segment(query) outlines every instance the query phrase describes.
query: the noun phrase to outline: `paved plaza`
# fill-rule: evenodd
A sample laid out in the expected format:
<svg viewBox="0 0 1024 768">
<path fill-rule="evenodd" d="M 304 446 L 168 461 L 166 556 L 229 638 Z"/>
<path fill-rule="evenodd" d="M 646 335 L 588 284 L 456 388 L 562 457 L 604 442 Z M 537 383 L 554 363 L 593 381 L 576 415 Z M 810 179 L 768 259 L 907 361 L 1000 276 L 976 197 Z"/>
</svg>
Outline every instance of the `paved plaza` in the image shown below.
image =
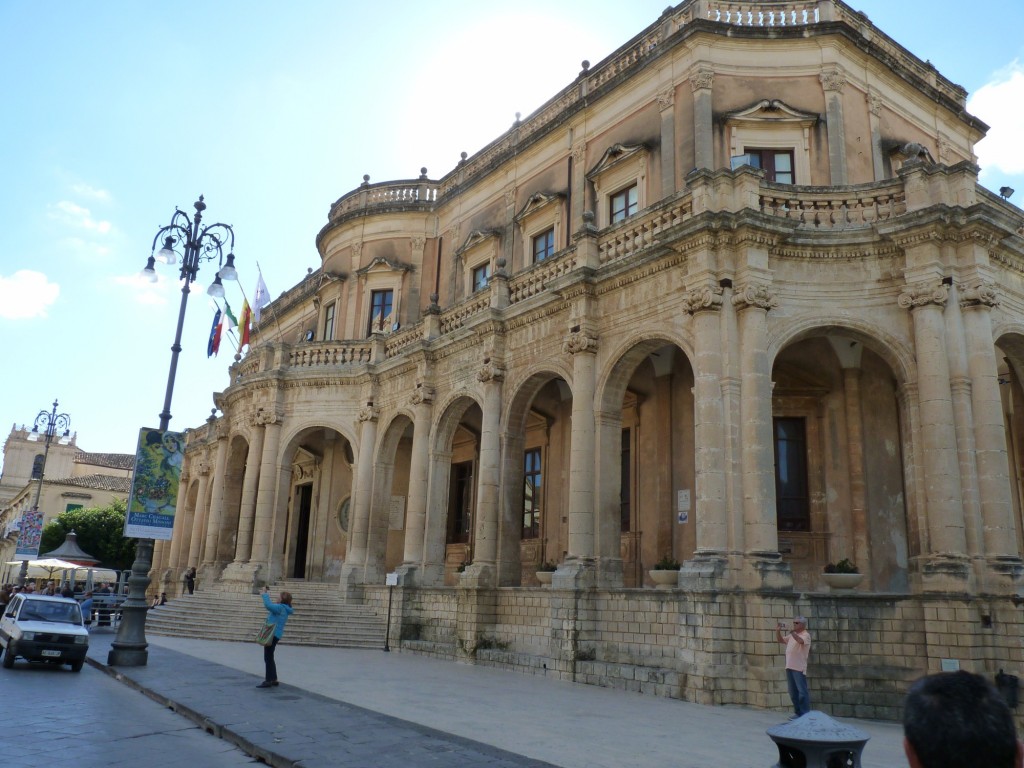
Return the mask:
<svg viewBox="0 0 1024 768">
<path fill-rule="evenodd" d="M 263 669 L 261 647 L 249 644 L 149 636 L 149 665 L 106 669 L 105 662 L 113 633 L 93 633 L 90 662 L 207 730 L 275 766 L 342 766 L 386 768 L 393 766 L 561 766 L 565 768 L 717 768 L 764 768 L 777 762 L 779 754 L 764 731 L 785 719 L 785 713 L 730 707 L 710 707 L 394 652 L 287 646 L 278 646 L 279 688 L 257 690 Z M 845 719 L 871 736 L 864 753 L 864 768 L 906 768 L 899 724 Z M 235 765 L 235 763 L 191 763 L 195 765 Z"/>
</svg>

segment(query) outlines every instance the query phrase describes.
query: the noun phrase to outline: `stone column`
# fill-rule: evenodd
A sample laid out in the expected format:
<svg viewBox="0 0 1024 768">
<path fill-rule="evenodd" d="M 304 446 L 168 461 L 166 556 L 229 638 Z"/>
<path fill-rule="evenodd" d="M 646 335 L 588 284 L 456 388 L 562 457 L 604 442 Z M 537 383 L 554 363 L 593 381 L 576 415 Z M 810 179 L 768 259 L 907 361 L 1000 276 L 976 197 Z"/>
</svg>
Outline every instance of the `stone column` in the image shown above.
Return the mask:
<svg viewBox="0 0 1024 768">
<path fill-rule="evenodd" d="M 351 533 L 349 537 L 342 579 L 349 587 L 364 583 L 369 538 L 374 454 L 376 446 L 379 408 L 374 407 L 371 401 L 360 412 L 358 417 L 361 423 L 359 451 L 357 458 L 356 476 L 350 513 L 350 523 Z"/>
<path fill-rule="evenodd" d="M 910 286 L 898 297 L 899 305 L 912 311 L 917 366 L 921 440 L 922 444 L 918 457 L 922 464 L 924 497 L 918 511 L 926 520 L 928 535 L 927 550 L 922 553 L 921 576 L 925 590 L 962 589 L 968 576 L 965 530 L 962 508 L 962 497 L 943 312 L 948 296 L 948 288 L 940 283 L 926 282 Z"/>
<path fill-rule="evenodd" d="M 191 515 L 186 510 L 191 478 L 191 461 L 182 470 L 179 485 L 179 493 L 176 503 L 174 526 L 172 530 L 172 537 L 168 567 L 176 577 L 185 566 L 181 564 L 183 544 L 189 537 Z M 187 556 L 187 545 L 185 545 L 186 554 Z"/>
<path fill-rule="evenodd" d="M 991 321 L 991 308 L 999 304 L 992 285 L 980 283 L 963 289 L 961 295 L 971 391 L 977 472 L 980 496 L 984 553 L 992 570 L 999 575 L 1020 580 L 1021 562 L 1015 545 L 1017 535 L 1012 506 L 1008 452 Z M 986 585 L 990 590 L 1011 586 L 1002 578 Z"/>
<path fill-rule="evenodd" d="M 744 578 L 746 585 L 756 588 L 790 586 L 778 550 L 777 519 L 774 489 L 774 440 L 772 424 L 771 374 L 767 350 L 767 311 L 778 304 L 766 285 L 750 282 L 737 290 L 731 300 L 739 313 L 741 464 L 746 572 Z"/>
<path fill-rule="evenodd" d="M 842 98 L 842 90 L 846 82 L 845 75 L 840 69 L 834 67 L 820 73 L 819 77 L 823 87 L 826 105 L 826 117 L 831 185 L 836 186 L 846 185 L 848 176 L 846 159 L 845 132 Z M 799 183 L 811 183 L 809 180 Z"/>
<path fill-rule="evenodd" d="M 864 473 L 864 453 L 863 426 L 861 404 L 861 369 L 857 367 L 849 367 L 843 366 L 844 386 L 844 407 L 847 430 L 850 494 L 850 508 L 852 524 L 853 546 L 853 557 L 862 572 L 871 575 L 869 537 L 866 503 L 866 489 Z"/>
<path fill-rule="evenodd" d="M 676 189 L 676 152 L 674 103 L 675 99 L 675 86 L 666 89 L 657 94 L 657 98 L 661 119 L 661 157 L 662 197 L 667 198 L 673 195 Z"/>
<path fill-rule="evenodd" d="M 461 586 L 478 587 L 495 586 L 499 529 L 500 434 L 501 388 L 505 370 L 488 357 L 476 375 L 483 394 L 481 428 L 473 548 L 473 561 L 460 579 Z"/>
<path fill-rule="evenodd" d="M 197 498 L 192 527 L 189 536 L 188 560 L 187 567 L 197 566 L 200 555 L 201 546 L 205 533 L 206 514 L 207 510 L 210 466 L 205 460 L 201 460 L 195 468 L 199 477 Z"/>
<path fill-rule="evenodd" d="M 698 66 L 690 75 L 690 82 L 693 95 L 693 104 L 694 168 L 714 170 L 714 137 L 712 88 L 714 73 L 709 67 Z"/>
<path fill-rule="evenodd" d="M 254 530 L 257 491 L 259 479 L 259 472 L 265 436 L 265 428 L 254 421 L 252 438 L 248 448 L 243 481 L 235 556 L 234 563 L 247 563 L 251 559 L 253 528 Z"/>
<path fill-rule="evenodd" d="M 216 565 L 219 543 L 223 521 L 224 499 L 224 484 L 226 471 L 228 448 L 228 440 L 226 436 L 218 438 L 217 443 L 209 516 L 204 553 L 203 565 Z"/>
<path fill-rule="evenodd" d="M 563 351 L 572 355 L 573 369 L 568 511 L 569 520 L 567 560 L 592 561 L 595 555 L 594 529 L 595 433 L 594 395 L 595 389 L 595 359 L 598 339 L 584 331 L 574 331 L 563 344 Z"/>
<path fill-rule="evenodd" d="M 423 561 L 427 503 L 431 409 L 433 390 L 420 382 L 410 399 L 414 413 L 414 429 L 410 460 L 408 495 L 403 563 L 399 570 L 403 584 L 415 583 L 415 570 L 421 566 Z"/>
<path fill-rule="evenodd" d="M 689 292 L 687 299 L 688 311 L 693 315 L 694 361 L 695 436 L 696 452 L 696 559 L 721 559 L 728 549 L 728 527 L 726 501 L 725 423 L 721 386 L 723 370 L 722 363 L 722 342 L 720 330 L 720 311 L 723 301 L 723 290 L 715 284 Z"/>
<path fill-rule="evenodd" d="M 882 98 L 874 88 L 869 87 L 866 98 L 868 104 L 872 162 L 874 181 L 880 181 L 884 179 L 886 174 L 883 153 L 880 120 L 882 108 Z"/>
<path fill-rule="evenodd" d="M 265 426 L 264 444 L 261 458 L 254 527 L 252 553 L 249 561 L 265 567 L 270 566 L 275 510 L 277 509 L 278 454 L 281 425 L 277 412 L 272 411 L 260 411 L 260 420 Z M 272 578 L 273 574 L 268 573 L 266 578 Z"/>
<path fill-rule="evenodd" d="M 569 214 L 570 218 L 567 226 L 570 233 L 583 226 L 584 212 L 590 210 L 586 198 L 587 185 L 585 175 L 586 145 L 585 141 L 578 141 L 571 147 L 571 157 L 573 166 L 570 210 Z"/>
</svg>

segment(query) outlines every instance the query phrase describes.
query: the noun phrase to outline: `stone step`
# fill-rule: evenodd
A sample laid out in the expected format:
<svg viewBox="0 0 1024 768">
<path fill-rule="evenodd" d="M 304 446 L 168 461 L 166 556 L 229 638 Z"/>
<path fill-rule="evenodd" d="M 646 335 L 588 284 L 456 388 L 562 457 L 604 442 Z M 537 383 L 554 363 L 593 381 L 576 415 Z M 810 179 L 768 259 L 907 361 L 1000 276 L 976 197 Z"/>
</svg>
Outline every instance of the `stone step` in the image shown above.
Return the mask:
<svg viewBox="0 0 1024 768">
<path fill-rule="evenodd" d="M 297 611 L 289 618 L 283 644 L 362 648 L 378 648 L 383 646 L 386 620 L 368 607 L 346 603 L 341 599 L 336 585 L 285 581 L 272 587 L 271 592 L 276 595 L 285 590 L 292 592 Z M 267 615 L 262 603 L 256 595 L 203 590 L 170 601 L 166 604 L 150 611 L 147 617 L 147 632 L 160 635 L 250 642 Z M 302 611 L 302 605 L 311 607 Z"/>
</svg>

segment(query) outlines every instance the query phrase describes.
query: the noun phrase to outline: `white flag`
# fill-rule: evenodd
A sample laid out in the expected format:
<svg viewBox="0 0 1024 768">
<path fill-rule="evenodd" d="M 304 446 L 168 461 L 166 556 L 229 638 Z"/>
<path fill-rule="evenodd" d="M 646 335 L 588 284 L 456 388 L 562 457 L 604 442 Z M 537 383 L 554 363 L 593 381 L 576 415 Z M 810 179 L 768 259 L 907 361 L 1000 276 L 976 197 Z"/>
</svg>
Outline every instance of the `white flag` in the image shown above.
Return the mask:
<svg viewBox="0 0 1024 768">
<path fill-rule="evenodd" d="M 262 308 L 271 302 L 268 289 L 262 276 L 262 272 L 260 270 L 256 288 L 255 288 L 253 304 L 253 314 L 255 322 L 259 322 Z"/>
</svg>

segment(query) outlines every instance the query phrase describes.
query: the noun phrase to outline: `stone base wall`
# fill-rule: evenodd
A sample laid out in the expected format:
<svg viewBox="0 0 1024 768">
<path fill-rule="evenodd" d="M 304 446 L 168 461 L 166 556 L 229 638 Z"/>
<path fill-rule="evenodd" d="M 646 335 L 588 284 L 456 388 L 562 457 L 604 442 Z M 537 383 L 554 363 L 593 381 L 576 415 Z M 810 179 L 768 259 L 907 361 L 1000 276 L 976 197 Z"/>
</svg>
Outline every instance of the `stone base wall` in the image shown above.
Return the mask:
<svg viewBox="0 0 1024 768">
<path fill-rule="evenodd" d="M 775 639 L 775 624 L 805 614 L 814 640 L 809 676 L 813 706 L 834 716 L 898 720 L 902 713 L 902 700 L 909 683 L 924 674 L 941 671 L 944 659 L 991 678 L 1001 669 L 1019 677 L 1024 670 L 1024 612 L 1013 598 L 970 598 L 938 595 L 910 596 L 899 595 L 658 590 L 560 590 L 523 588 L 479 590 L 443 589 L 409 589 L 402 599 L 401 649 L 562 679 L 715 705 L 735 704 L 784 711 L 790 708 L 785 682 L 783 648 Z"/>
</svg>

